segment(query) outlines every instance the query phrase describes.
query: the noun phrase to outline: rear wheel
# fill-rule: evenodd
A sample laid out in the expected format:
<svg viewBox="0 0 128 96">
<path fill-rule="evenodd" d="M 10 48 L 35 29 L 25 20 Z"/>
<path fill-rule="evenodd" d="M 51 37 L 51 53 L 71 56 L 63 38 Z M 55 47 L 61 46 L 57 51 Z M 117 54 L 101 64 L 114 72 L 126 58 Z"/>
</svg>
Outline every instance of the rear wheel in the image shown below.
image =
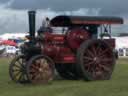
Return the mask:
<svg viewBox="0 0 128 96">
<path fill-rule="evenodd" d="M 47 83 L 53 80 L 54 74 L 54 64 L 52 60 L 48 57 L 43 55 L 38 55 L 33 57 L 29 60 L 29 61 L 27 65 L 27 76 L 31 83 Z"/>
<path fill-rule="evenodd" d="M 79 74 L 83 74 L 81 75 L 83 76 L 85 80 L 105 80 L 110 79 L 111 75 L 112 74 L 115 63 L 115 56 L 112 49 L 111 50 L 110 46 L 103 41 L 101 40 L 90 40 L 86 41 L 82 44 L 78 50 L 77 55 L 77 66 Z"/>
<path fill-rule="evenodd" d="M 12 80 L 18 83 L 28 83 L 29 81 L 26 75 L 26 67 L 25 69 L 26 65 L 25 57 L 22 55 L 18 56 L 16 56 L 12 61 L 9 67 L 9 74 Z"/>
</svg>

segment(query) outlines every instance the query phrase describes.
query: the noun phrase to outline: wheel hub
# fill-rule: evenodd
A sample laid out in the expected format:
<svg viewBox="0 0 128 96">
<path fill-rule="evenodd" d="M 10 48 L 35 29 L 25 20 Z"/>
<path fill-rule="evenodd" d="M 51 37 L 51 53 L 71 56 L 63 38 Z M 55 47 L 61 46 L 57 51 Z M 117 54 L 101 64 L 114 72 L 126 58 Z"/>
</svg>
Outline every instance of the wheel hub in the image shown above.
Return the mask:
<svg viewBox="0 0 128 96">
<path fill-rule="evenodd" d="M 95 57 L 93 59 L 94 61 L 98 61 L 96 60 L 99 58 Z"/>
<path fill-rule="evenodd" d="M 100 58 L 98 57 L 94 57 L 93 60 L 95 63 L 100 63 Z"/>
<path fill-rule="evenodd" d="M 39 68 L 39 72 L 43 72 L 43 69 L 41 68 Z"/>
</svg>

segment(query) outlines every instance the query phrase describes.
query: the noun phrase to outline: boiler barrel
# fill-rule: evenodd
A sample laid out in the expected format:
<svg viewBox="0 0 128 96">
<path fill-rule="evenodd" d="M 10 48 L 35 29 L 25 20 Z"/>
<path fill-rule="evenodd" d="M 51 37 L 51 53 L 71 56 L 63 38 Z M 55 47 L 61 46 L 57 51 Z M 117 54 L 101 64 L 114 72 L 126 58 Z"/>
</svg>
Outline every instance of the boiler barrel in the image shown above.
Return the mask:
<svg viewBox="0 0 128 96">
<path fill-rule="evenodd" d="M 34 38 L 35 36 L 35 22 L 36 12 L 34 11 L 28 11 L 29 24 L 29 34 L 31 38 Z"/>
</svg>

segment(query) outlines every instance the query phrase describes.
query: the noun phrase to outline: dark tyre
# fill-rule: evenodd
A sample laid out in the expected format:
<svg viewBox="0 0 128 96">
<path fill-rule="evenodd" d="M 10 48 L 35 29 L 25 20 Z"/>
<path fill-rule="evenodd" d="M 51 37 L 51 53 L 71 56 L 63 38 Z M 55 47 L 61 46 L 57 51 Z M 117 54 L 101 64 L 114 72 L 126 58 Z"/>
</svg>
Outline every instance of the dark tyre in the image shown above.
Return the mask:
<svg viewBox="0 0 128 96">
<path fill-rule="evenodd" d="M 48 57 L 43 55 L 38 55 L 33 57 L 29 60 L 29 61 L 27 65 L 27 70 L 26 68 L 27 72 L 27 76 L 30 82 L 33 83 L 47 83 L 53 80 L 54 76 L 54 64 L 52 60 Z"/>
<path fill-rule="evenodd" d="M 84 42 L 83 42 L 77 52 L 77 73 L 78 71 L 79 75 L 82 75 L 85 80 L 106 80 L 110 79 L 111 76 L 114 68 L 115 62 L 115 54 L 114 54 L 112 49 L 111 48 L 108 44 L 101 40 L 89 40 Z"/>
<path fill-rule="evenodd" d="M 74 64 L 56 64 L 55 66 L 57 71 L 60 76 L 61 77 L 65 79 L 71 80 L 75 80 L 79 79 L 79 77 L 77 73 L 76 72 L 75 67 L 74 69 Z"/>
<path fill-rule="evenodd" d="M 29 81 L 26 75 L 26 70 L 25 65 L 26 67 L 26 62 L 24 57 L 25 56 L 21 55 L 16 57 L 11 61 L 11 63 L 9 67 L 9 74 L 12 80 L 18 83 L 28 83 Z"/>
</svg>

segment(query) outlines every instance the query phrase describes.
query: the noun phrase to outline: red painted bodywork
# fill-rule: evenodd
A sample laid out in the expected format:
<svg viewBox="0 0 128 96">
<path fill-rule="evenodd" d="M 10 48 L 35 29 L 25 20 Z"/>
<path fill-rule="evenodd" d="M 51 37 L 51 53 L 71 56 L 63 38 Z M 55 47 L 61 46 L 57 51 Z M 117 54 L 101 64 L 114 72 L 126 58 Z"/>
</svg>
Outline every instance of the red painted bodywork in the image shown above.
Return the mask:
<svg viewBox="0 0 128 96">
<path fill-rule="evenodd" d="M 76 58 L 77 50 L 83 42 L 89 39 L 97 39 L 98 33 L 98 28 L 100 25 L 109 24 L 123 24 L 123 19 L 119 17 L 115 17 L 99 16 L 65 16 L 61 15 L 54 17 L 51 21 L 50 19 L 50 23 L 49 23 L 51 27 L 68 27 L 68 32 L 67 30 L 66 34 L 56 34 L 45 32 L 47 33 L 43 33 L 43 37 L 44 41 L 41 43 L 43 43 L 41 48 L 42 50 L 42 54 L 44 54 L 52 58 L 55 63 L 74 63 L 76 62 Z M 110 47 L 115 48 L 115 39 L 114 39 L 108 38 L 110 39 L 103 39 Z"/>
<path fill-rule="evenodd" d="M 78 48 L 80 47 L 81 43 L 85 41 L 86 40 L 91 39 L 91 36 L 89 32 L 83 29 L 77 28 L 73 29 L 70 29 L 69 32 L 68 30 L 66 34 L 61 34 L 47 33 L 49 32 L 43 33 L 44 38 L 42 50 L 42 54 L 46 54 L 48 56 L 52 59 L 55 61 L 53 62 L 60 64 L 65 63 L 69 64 L 70 63 L 75 63 L 76 61 L 76 53 Z M 110 41 L 105 40 L 106 42 L 110 42 L 112 41 L 112 44 L 114 43 L 115 44 L 115 42 L 113 42 L 114 41 L 112 40 L 108 40 Z M 114 46 L 113 44 L 112 46 L 114 47 Z"/>
</svg>

